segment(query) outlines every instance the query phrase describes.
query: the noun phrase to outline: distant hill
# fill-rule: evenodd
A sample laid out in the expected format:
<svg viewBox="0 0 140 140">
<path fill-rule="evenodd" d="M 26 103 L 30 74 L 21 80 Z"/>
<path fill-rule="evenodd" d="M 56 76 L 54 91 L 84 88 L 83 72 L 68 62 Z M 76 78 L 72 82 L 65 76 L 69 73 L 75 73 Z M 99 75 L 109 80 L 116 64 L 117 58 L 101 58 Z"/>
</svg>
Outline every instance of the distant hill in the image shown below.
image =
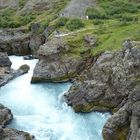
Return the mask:
<svg viewBox="0 0 140 140">
<path fill-rule="evenodd" d="M 96 5 L 96 0 L 71 0 L 65 8 L 60 14 L 62 16 L 76 18 L 86 18 L 86 15 L 85 15 L 87 8 L 92 6 Z"/>
</svg>

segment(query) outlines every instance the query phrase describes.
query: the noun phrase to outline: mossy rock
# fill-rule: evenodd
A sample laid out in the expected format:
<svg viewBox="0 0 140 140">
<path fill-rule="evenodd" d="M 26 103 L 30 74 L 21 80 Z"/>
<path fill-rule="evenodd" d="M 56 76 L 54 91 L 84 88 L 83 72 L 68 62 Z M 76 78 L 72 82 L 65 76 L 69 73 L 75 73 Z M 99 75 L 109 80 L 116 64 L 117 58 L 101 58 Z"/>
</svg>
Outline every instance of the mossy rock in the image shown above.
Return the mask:
<svg viewBox="0 0 140 140">
<path fill-rule="evenodd" d="M 30 69 L 30 67 L 26 64 L 23 65 L 19 67 L 19 70 L 22 71 L 23 73 L 27 73 Z"/>
<path fill-rule="evenodd" d="M 94 111 L 107 112 L 105 111 L 113 112 L 114 108 L 112 104 L 108 104 L 96 102 L 90 102 L 92 103 L 87 103 L 83 104 L 73 105 L 73 107 L 76 113 L 77 112 L 89 112 Z"/>
<path fill-rule="evenodd" d="M 52 78 L 38 77 L 32 77 L 31 82 L 32 83 L 44 82 L 48 82 L 61 83 L 70 81 L 71 79 L 77 76 L 77 73 L 75 72 L 71 72 L 73 73 L 69 73 L 68 76 L 66 73 L 66 75 L 54 78 L 50 79 Z"/>
</svg>

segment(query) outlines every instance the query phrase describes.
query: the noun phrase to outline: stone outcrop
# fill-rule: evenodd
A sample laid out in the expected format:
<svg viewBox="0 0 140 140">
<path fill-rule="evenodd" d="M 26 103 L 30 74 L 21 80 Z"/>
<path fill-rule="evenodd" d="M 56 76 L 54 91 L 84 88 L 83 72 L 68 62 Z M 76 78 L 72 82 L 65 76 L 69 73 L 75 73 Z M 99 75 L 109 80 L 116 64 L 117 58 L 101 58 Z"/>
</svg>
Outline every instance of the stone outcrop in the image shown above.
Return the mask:
<svg viewBox="0 0 140 140">
<path fill-rule="evenodd" d="M 27 132 L 19 131 L 15 129 L 5 128 L 0 127 L 0 140 L 35 140 L 34 136 L 32 136 L 28 133 Z"/>
<path fill-rule="evenodd" d="M 124 44 L 122 51 L 117 52 L 113 53 L 109 52 L 102 53 L 96 60 L 95 58 L 92 64 L 91 63 L 91 68 L 84 70 L 77 80 L 76 79 L 74 83 L 70 89 L 65 95 L 68 103 L 70 105 L 74 108 L 76 112 L 80 112 L 103 111 L 110 111 L 115 114 L 109 119 L 104 127 L 103 131 L 103 135 L 105 140 L 115 140 L 126 139 L 127 136 L 129 140 L 138 140 L 140 135 L 139 132 L 140 129 L 139 126 L 140 119 L 139 114 L 139 100 L 140 90 L 136 90 L 136 87 L 140 87 L 140 85 L 137 84 L 140 78 L 140 42 L 133 41 L 127 40 Z"/>
<path fill-rule="evenodd" d="M 12 119 L 13 119 L 13 115 L 11 111 L 11 110 L 4 106 L 0 104 L 0 140 L 34 140 L 34 136 L 30 136 L 30 134 L 22 131 L 14 130 L 16 129 L 5 128 L 5 125 L 9 124 Z M 1 53 L 0 51 L 0 87 L 4 85 L 10 80 L 25 73 L 27 73 L 30 68 L 28 65 L 22 65 L 18 70 L 14 70 L 10 68 L 12 63 L 11 62 L 6 53 Z"/>
<path fill-rule="evenodd" d="M 17 129 L 6 128 L 5 125 L 9 124 L 12 119 L 13 119 L 13 114 L 12 116 L 11 110 L 4 106 L 0 104 L 0 140 L 34 140 L 34 136 L 31 136 L 29 133 L 21 131 L 15 130 Z"/>
<path fill-rule="evenodd" d="M 32 54 L 35 55 L 40 45 L 41 45 L 46 42 L 45 41 L 46 39 L 44 35 L 38 33 L 40 29 L 40 25 L 38 28 L 35 26 L 37 23 L 31 25 L 31 32 L 27 31 L 24 29 L 15 29 L 11 30 L 6 29 L 0 30 L 0 52 L 6 52 L 10 55 L 14 54 L 15 55 L 28 55 Z"/>
<path fill-rule="evenodd" d="M 64 82 L 68 81 L 72 78 L 78 73 L 79 73 L 84 65 L 82 64 L 84 63 L 83 59 L 79 56 L 71 55 L 67 53 L 69 50 L 69 46 L 67 46 L 64 42 L 62 38 L 55 38 L 50 41 L 49 41 L 45 44 L 41 46 L 38 52 L 39 58 L 40 59 L 35 68 L 34 71 L 32 79 L 31 83 L 32 82 L 41 82 L 45 81 L 56 82 Z"/>
<path fill-rule="evenodd" d="M 28 65 L 22 65 L 21 68 L 20 66 L 18 70 L 11 69 L 11 64 L 12 64 L 6 53 L 1 53 L 0 51 L 0 87 L 6 84 L 6 83 L 12 79 L 24 74 L 28 72 L 30 68 Z"/>
<path fill-rule="evenodd" d="M 12 64 L 6 53 L 1 53 L 0 51 L 0 67 L 11 67 Z"/>
<path fill-rule="evenodd" d="M 24 33 L 23 31 L 19 30 L 20 31 L 16 30 L 17 31 L 11 30 L 1 30 L 0 33 L 0 51 L 3 52 L 7 52 L 9 54 L 22 55 L 26 55 L 31 53 L 29 46 L 30 40 L 30 35 L 31 37 L 30 33 Z"/>
<path fill-rule="evenodd" d="M 13 119 L 13 114 L 12 116 L 11 110 L 0 104 L 0 125 L 4 125 L 3 126 L 7 124 Z"/>
</svg>

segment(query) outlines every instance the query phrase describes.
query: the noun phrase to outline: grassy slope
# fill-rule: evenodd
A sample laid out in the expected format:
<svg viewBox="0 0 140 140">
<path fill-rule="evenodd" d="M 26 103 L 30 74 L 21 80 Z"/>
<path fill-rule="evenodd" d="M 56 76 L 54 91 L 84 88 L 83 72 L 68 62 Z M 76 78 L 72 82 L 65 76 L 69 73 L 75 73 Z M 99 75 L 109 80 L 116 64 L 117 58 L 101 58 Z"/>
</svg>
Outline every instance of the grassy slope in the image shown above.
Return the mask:
<svg viewBox="0 0 140 140">
<path fill-rule="evenodd" d="M 34 10 L 24 16 L 18 14 L 17 15 L 15 10 L 8 9 L 1 11 L 0 22 L 0 27 L 2 27 L 1 24 L 2 20 L 4 22 L 10 23 L 11 21 L 11 25 L 8 24 L 7 27 L 16 24 L 17 28 L 22 26 L 26 28 L 28 28 L 32 22 L 40 22 L 43 26 L 44 28 L 49 25 L 50 26 L 54 26 L 58 30 L 61 32 L 74 32 L 73 34 L 68 36 L 64 37 L 65 41 L 71 48 L 70 53 L 72 54 L 80 55 L 84 53 L 87 49 L 84 42 L 83 37 L 87 34 L 95 35 L 96 36 L 98 41 L 97 43 L 97 47 L 96 48 L 92 48 L 92 54 L 95 55 L 107 50 L 113 51 L 121 48 L 123 40 L 128 39 L 126 38 L 131 38 L 135 40 L 140 40 L 140 28 L 139 30 L 140 24 L 140 5 L 138 1 L 136 0 L 133 1 L 129 0 L 115 0 L 111 1 L 107 0 L 98 0 L 98 6 L 95 8 L 97 9 L 91 8 L 90 11 L 94 10 L 91 13 L 94 18 L 89 20 L 84 20 L 80 21 L 83 22 L 85 26 L 79 29 L 78 29 L 71 31 L 67 28 L 67 24 L 68 24 L 70 19 L 62 26 L 56 26 L 57 23 L 60 19 L 58 15 L 58 14 L 65 6 L 69 0 L 57 0 L 51 9 L 47 10 L 43 10 L 38 12 Z M 26 2 L 26 0 L 20 0 L 20 6 L 19 10 L 23 8 Z M 119 6 L 115 3 L 119 1 L 123 6 L 117 7 Z M 135 21 L 134 22 L 135 17 L 139 20 Z"/>
<path fill-rule="evenodd" d="M 132 3 L 129 3 L 128 0 L 122 1 L 125 2 L 127 7 L 124 9 L 118 8 L 123 11 L 118 12 L 120 14 L 112 14 L 114 12 L 113 10 L 117 8 L 117 7 L 107 0 L 100 0 L 97 8 L 100 12 L 104 11 L 105 14 L 105 9 L 103 9 L 102 5 L 109 8 L 108 6 L 112 4 L 113 5 L 111 8 L 106 10 L 109 12 L 111 11 L 111 15 L 107 15 L 107 18 L 98 17 L 87 21 L 88 20 L 84 20 L 81 22 L 84 22 L 85 26 L 84 28 L 77 30 L 73 31 L 75 32 L 74 35 L 68 36 L 65 37 L 66 42 L 71 46 L 74 53 L 81 53 L 87 49 L 84 47 L 84 43 L 83 38 L 86 34 L 93 34 L 97 36 L 97 38 L 98 42 L 97 47 L 92 49 L 92 54 L 95 55 L 108 50 L 110 51 L 114 51 L 120 49 L 122 46 L 123 41 L 129 38 L 129 39 L 140 40 L 140 18 L 139 3 L 136 1 L 132 1 Z M 66 26 L 64 26 L 58 29 L 63 32 L 67 32 L 67 30 Z M 132 9 L 126 10 L 128 8 L 130 8 L 130 4 L 133 5 Z M 136 10 L 135 11 L 135 6 L 138 9 Z M 135 18 L 137 19 L 135 22 Z M 122 2 L 121 0 L 118 1 Z M 126 12 L 124 12 L 125 9 Z M 116 1 L 118 0 L 113 0 Z"/>
</svg>

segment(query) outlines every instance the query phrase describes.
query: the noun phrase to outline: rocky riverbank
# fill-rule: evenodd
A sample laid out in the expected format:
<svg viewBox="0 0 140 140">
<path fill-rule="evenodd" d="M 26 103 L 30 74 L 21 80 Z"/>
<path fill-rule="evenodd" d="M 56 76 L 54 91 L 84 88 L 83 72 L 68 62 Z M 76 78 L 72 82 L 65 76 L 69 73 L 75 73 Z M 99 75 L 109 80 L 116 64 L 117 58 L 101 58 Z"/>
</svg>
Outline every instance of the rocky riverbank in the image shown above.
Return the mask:
<svg viewBox="0 0 140 140">
<path fill-rule="evenodd" d="M 69 91 L 65 95 L 68 105 L 72 106 L 76 112 L 84 112 L 99 111 L 103 112 L 110 111 L 113 115 L 107 122 L 104 127 L 103 132 L 103 136 L 105 140 L 117 140 L 129 138 L 127 139 L 131 140 L 140 139 L 139 128 L 138 123 L 139 125 L 139 101 L 140 87 L 139 83 L 140 75 L 140 42 L 132 41 L 128 40 L 123 43 L 123 47 L 120 51 L 112 53 L 113 52 L 105 52 L 95 58 L 91 58 L 89 62 L 84 60 L 83 62 L 79 59 L 69 59 L 69 57 L 63 57 L 63 60 L 61 54 L 65 54 L 69 49 L 69 47 L 63 44 L 57 43 L 53 39 L 53 43 L 49 42 L 42 46 L 40 48 L 39 52 L 40 60 L 34 70 L 34 74 L 31 82 L 51 81 L 52 82 L 62 82 L 67 81 L 75 77 L 77 77 Z M 72 77 L 68 75 L 70 72 L 74 73 L 78 71 L 81 67 L 81 71 Z M 89 63 L 87 66 L 87 62 Z"/>
<path fill-rule="evenodd" d="M 22 65 L 21 68 L 20 66 L 18 70 L 11 69 L 11 64 L 12 64 L 6 53 L 1 53 L 0 51 L 0 87 L 3 86 L 10 81 L 10 80 L 15 78 L 26 73 L 27 73 L 30 68 L 28 65 Z"/>
<path fill-rule="evenodd" d="M 14 129 L 6 128 L 5 126 L 10 123 L 13 118 L 13 114 L 12 114 L 11 110 L 4 106 L 0 104 L 0 140 L 14 139 L 15 140 L 21 139 L 24 140 L 33 140 L 34 138 L 34 136 L 30 136 L 30 134 L 25 132 L 19 131 Z M 0 51 L 0 87 L 5 85 L 8 81 L 21 75 L 25 73 L 27 73 L 30 68 L 28 65 L 23 65 L 17 70 L 15 70 L 11 69 L 11 64 L 12 64 L 6 53 L 1 53 Z"/>
<path fill-rule="evenodd" d="M 101 54 L 97 57 L 89 57 L 86 60 L 85 57 L 78 57 L 69 55 L 70 48 L 64 43 L 62 38 L 55 38 L 49 41 L 45 44 L 41 46 L 38 51 L 39 61 L 34 69 L 34 73 L 32 78 L 32 82 L 42 82 L 46 81 L 53 82 L 63 82 L 73 80 L 73 84 L 69 91 L 65 95 L 68 105 L 72 106 L 76 112 L 86 112 L 99 111 L 104 112 L 109 111 L 113 113 L 112 117 L 108 120 L 103 129 L 103 136 L 105 140 L 118 140 L 122 139 L 135 140 L 140 139 L 139 129 L 139 106 L 140 84 L 140 42 L 132 41 L 128 40 L 124 42 L 122 50 L 115 52 L 105 52 Z M 0 53 L 1 58 L 0 61 L 1 74 L 4 78 L 1 80 L 7 82 L 11 79 L 10 75 L 13 78 L 22 74 L 28 72 L 29 68 L 25 65 L 20 67 L 17 71 L 10 69 L 11 63 L 6 53 Z M 10 131 L 11 134 L 8 136 L 17 136 L 17 133 L 23 136 L 22 134 L 23 132 L 18 133 L 17 130 L 10 129 L 6 128 L 1 128 L 3 133 Z M 6 76 L 6 80 L 2 80 L 5 78 Z M 13 71 L 15 72 L 13 75 Z"/>
<path fill-rule="evenodd" d="M 140 42 L 130 41 L 128 40 L 123 44 L 124 46 L 122 50 L 118 52 L 113 53 L 109 52 L 105 52 L 98 57 L 96 61 L 93 61 L 93 64 L 91 64 L 91 68 L 84 70 L 82 74 L 78 76 L 80 80 L 76 80 L 70 89 L 68 93 L 65 94 L 68 104 L 72 106 L 76 112 L 80 112 L 103 111 L 111 111 L 113 114 L 111 118 L 107 122 L 104 127 L 103 132 L 103 136 L 105 140 L 125 140 L 127 139 L 132 140 L 136 140 L 140 139 L 139 126 L 140 117 L 139 114 L 139 104 L 140 86 L 139 82 L 140 76 Z"/>
<path fill-rule="evenodd" d="M 34 136 L 32 136 L 28 133 L 27 132 L 19 131 L 15 129 L 7 128 L 4 126 L 7 125 L 13 118 L 13 114 L 12 116 L 11 110 L 0 104 L 0 140 L 8 140 L 6 139 L 10 140 L 8 139 L 13 140 L 20 140 L 18 139 L 23 140 L 34 140 Z"/>
</svg>

